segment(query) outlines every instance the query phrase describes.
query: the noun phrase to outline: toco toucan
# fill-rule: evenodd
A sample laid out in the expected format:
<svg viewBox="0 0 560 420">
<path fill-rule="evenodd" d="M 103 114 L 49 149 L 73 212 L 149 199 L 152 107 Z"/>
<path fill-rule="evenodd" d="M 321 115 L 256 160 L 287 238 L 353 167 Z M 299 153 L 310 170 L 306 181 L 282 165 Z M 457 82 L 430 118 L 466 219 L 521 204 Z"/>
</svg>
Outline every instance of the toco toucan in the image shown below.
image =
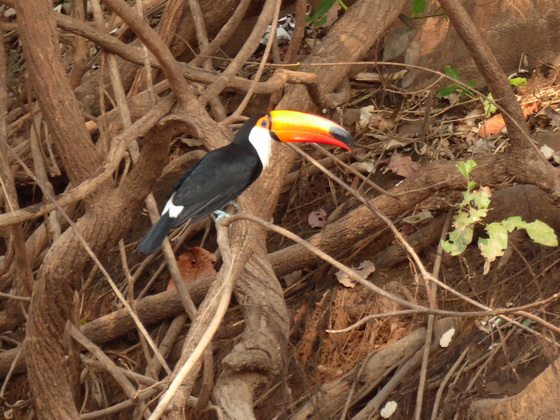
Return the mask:
<svg viewBox="0 0 560 420">
<path fill-rule="evenodd" d="M 286 110 L 275 110 L 268 113 L 258 113 L 247 120 L 239 130 L 230 144 L 208 153 L 178 180 L 171 192 L 170 197 L 159 220 L 139 243 L 138 250 L 144 254 L 152 254 L 159 248 L 169 230 L 178 226 L 190 219 L 194 224 L 223 207 L 238 196 L 254 182 L 269 164 L 273 141 L 290 142 L 310 142 L 330 144 L 351 150 L 352 138 L 346 130 L 337 124 L 325 118 L 316 115 Z"/>
</svg>

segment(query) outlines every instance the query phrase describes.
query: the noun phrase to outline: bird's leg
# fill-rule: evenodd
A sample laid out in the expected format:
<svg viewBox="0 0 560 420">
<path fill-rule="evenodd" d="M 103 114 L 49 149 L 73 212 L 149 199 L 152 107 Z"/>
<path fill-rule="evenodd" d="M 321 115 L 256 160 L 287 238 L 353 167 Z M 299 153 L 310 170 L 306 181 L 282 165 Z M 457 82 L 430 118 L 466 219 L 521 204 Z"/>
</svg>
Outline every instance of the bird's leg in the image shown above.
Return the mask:
<svg viewBox="0 0 560 420">
<path fill-rule="evenodd" d="M 216 216 L 215 221 L 216 224 L 221 218 L 224 218 L 231 217 L 231 214 L 230 214 L 225 211 L 221 210 L 217 210 L 212 213 Z M 235 208 L 235 212 L 234 214 L 238 212 L 239 210 L 239 206 L 234 202 L 236 201 L 230 201 L 225 205 L 231 205 Z M 233 224 L 231 224 L 230 227 L 231 228 Z"/>
</svg>

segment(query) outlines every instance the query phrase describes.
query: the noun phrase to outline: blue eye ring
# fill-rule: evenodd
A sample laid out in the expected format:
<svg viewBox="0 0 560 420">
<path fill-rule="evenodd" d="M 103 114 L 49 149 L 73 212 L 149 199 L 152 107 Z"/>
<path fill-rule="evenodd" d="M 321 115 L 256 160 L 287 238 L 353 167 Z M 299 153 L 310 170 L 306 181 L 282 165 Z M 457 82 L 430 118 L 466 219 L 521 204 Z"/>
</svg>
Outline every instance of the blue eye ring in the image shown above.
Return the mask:
<svg viewBox="0 0 560 420">
<path fill-rule="evenodd" d="M 266 119 L 262 119 L 260 124 L 262 128 L 267 128 L 268 126 L 268 121 Z"/>
</svg>

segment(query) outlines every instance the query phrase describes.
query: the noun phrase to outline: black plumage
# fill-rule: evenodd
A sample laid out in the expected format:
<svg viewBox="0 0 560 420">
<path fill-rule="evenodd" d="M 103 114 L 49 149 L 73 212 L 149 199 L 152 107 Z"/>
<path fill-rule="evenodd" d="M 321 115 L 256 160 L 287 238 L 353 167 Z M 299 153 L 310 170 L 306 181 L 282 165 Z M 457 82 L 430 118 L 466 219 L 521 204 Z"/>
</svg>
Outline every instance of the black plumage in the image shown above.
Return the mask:
<svg viewBox="0 0 560 420">
<path fill-rule="evenodd" d="M 258 113 L 247 120 L 236 134 L 231 144 L 209 153 L 180 178 L 170 192 L 170 197 L 163 211 L 160 219 L 140 242 L 137 249 L 142 253 L 150 254 L 156 251 L 170 230 L 188 221 L 196 223 L 223 207 L 238 196 L 252 184 L 269 164 L 274 141 L 287 142 L 313 142 L 333 145 L 351 151 L 352 145 L 352 137 L 343 127 L 321 116 L 290 110 L 273 110 L 268 113 Z"/>
<path fill-rule="evenodd" d="M 197 223 L 215 211 L 221 209 L 229 202 L 235 199 L 257 179 L 263 170 L 263 166 L 258 154 L 248 138 L 257 121 L 266 114 L 260 113 L 253 116 L 243 124 L 229 145 L 210 152 L 193 167 L 180 178 L 171 191 L 169 200 L 175 207 L 182 206 L 183 208 L 176 217 L 172 217 L 172 208 L 167 205 L 159 221 L 155 224 L 138 245 L 138 250 L 144 254 L 151 254 L 157 250 L 170 230 L 191 219 L 191 223 Z"/>
</svg>

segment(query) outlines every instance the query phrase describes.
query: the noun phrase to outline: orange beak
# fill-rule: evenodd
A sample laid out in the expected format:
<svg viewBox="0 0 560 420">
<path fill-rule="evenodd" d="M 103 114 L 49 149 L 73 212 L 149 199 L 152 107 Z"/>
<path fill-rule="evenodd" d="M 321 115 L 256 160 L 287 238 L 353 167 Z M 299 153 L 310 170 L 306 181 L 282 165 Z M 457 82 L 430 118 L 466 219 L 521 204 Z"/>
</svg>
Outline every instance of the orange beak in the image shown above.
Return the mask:
<svg viewBox="0 0 560 420">
<path fill-rule="evenodd" d="M 351 152 L 353 145 L 352 136 L 341 126 L 326 118 L 311 114 L 288 110 L 274 110 L 262 119 L 268 118 L 271 135 L 276 139 L 283 142 L 310 142 L 328 144 L 343 148 Z"/>
</svg>

